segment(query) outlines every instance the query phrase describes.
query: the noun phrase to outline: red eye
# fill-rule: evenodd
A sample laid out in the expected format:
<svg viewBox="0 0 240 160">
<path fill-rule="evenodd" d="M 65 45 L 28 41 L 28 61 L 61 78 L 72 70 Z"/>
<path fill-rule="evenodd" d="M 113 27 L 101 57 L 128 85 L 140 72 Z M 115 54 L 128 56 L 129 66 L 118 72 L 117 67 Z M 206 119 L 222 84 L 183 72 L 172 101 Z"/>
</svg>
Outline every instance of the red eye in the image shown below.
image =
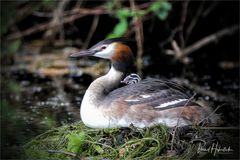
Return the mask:
<svg viewBox="0 0 240 160">
<path fill-rule="evenodd" d="M 102 50 L 107 48 L 105 47 L 107 46 L 102 46 L 101 48 Z"/>
</svg>

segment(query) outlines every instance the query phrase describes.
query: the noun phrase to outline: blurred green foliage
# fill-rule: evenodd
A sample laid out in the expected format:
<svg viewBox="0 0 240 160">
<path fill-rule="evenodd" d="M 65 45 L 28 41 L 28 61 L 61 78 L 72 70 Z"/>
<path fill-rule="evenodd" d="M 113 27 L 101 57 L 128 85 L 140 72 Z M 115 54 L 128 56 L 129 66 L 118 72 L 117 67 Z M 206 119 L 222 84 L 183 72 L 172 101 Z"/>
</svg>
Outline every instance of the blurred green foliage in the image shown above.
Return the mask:
<svg viewBox="0 0 240 160">
<path fill-rule="evenodd" d="M 41 121 L 44 126 L 43 127 L 47 129 L 49 129 L 53 127 L 55 123 L 55 119 L 54 119 L 53 115 L 52 115 L 48 113 L 44 113 L 44 117 L 42 121 Z"/>
<path fill-rule="evenodd" d="M 22 43 L 21 39 L 18 39 L 14 40 L 10 42 L 9 43 L 7 46 L 7 52 L 11 54 L 13 54 L 17 52 L 20 47 Z"/>
<path fill-rule="evenodd" d="M 16 116 L 16 111 L 12 109 L 9 105 L 9 104 L 6 100 L 2 100 L 0 101 L 1 109 L 1 113 L 2 117 L 1 117 L 2 119 L 0 120 L 7 121 L 12 121 L 15 125 L 16 121 L 14 119 L 15 114 Z"/>
<path fill-rule="evenodd" d="M 142 17 L 148 14 L 152 13 L 158 17 L 159 19 L 163 21 L 167 19 L 169 13 L 172 7 L 170 3 L 168 1 L 164 0 L 159 0 L 155 2 L 152 3 L 147 9 L 143 10 L 136 10 L 134 11 L 130 9 L 124 8 L 117 9 L 115 12 L 113 9 L 115 1 L 113 0 L 109 0 L 106 4 L 106 8 L 112 12 L 114 13 L 114 17 L 118 19 L 118 23 L 115 26 L 112 32 L 107 35 L 107 38 L 112 38 L 119 37 L 123 36 L 126 32 L 129 26 L 128 18 L 133 18 L 138 16 Z"/>
<path fill-rule="evenodd" d="M 162 0 L 160 1 L 158 1 L 154 3 L 152 3 L 148 10 L 150 11 L 148 12 L 153 12 L 159 19 L 164 21 L 168 17 L 169 11 L 170 11 L 172 7 L 170 3 L 166 1 Z"/>
<path fill-rule="evenodd" d="M 120 37 L 124 35 L 128 29 L 129 25 L 129 20 L 138 16 L 143 17 L 148 14 L 153 14 L 159 18 L 161 20 L 166 20 L 167 17 L 171 8 L 171 4 L 166 0 L 158 0 L 150 3 L 150 4 L 147 8 L 143 9 L 134 10 L 127 8 L 125 8 L 121 7 L 121 3 L 123 3 L 123 1 L 112 0 L 108 0 L 105 4 L 105 7 L 112 13 L 113 17 L 117 19 L 118 23 L 114 26 L 113 30 L 107 35 L 107 39 L 108 38 Z M 31 7 L 29 11 L 21 13 L 21 16 L 18 16 L 18 20 L 23 18 L 28 15 L 32 14 L 32 13 L 41 9 L 41 11 L 51 10 L 57 5 L 56 1 L 48 0 L 43 0 L 38 2 L 41 2 L 39 3 L 32 3 L 25 1 L 2 1 L 1 4 L 1 35 L 7 33 L 9 30 L 9 21 L 10 23 L 12 17 L 15 17 L 19 10 L 19 6 L 23 4 L 25 5 L 29 5 Z M 11 43 L 8 48 L 8 52 L 15 53 L 17 49 L 21 44 L 21 40 L 16 40 L 18 41 L 11 42 Z"/>
<path fill-rule="evenodd" d="M 24 1 L 0 1 L 1 6 L 0 13 L 1 11 L 1 15 L 0 22 L 1 22 L 0 27 L 0 34 L 1 36 L 8 33 L 12 31 L 11 26 L 13 26 L 13 24 L 17 27 L 18 22 L 22 20 L 29 15 L 30 15 L 34 12 L 40 10 L 53 10 L 55 3 L 56 5 L 56 1 L 48 0 L 43 0 L 38 2 L 41 2 L 39 3 L 35 3 Z M 12 41 L 3 41 L 2 45 L 1 46 L 1 54 L 6 53 L 11 56 L 12 55 L 16 53 L 22 44 L 22 39 L 16 39 Z M 27 10 L 23 10 L 21 13 L 21 8 L 22 4 L 24 6 L 29 5 L 29 9 Z"/>
<path fill-rule="evenodd" d="M 52 10 L 50 9 L 54 9 L 53 8 L 55 5 L 57 1 L 49 0 L 42 0 L 42 4 L 44 8 Z"/>
<path fill-rule="evenodd" d="M 128 14 L 126 14 L 129 10 L 126 9 L 126 10 L 119 10 L 118 14 L 116 15 L 119 21 L 118 24 L 116 24 L 113 30 L 110 34 L 107 35 L 107 38 L 121 37 L 126 31 L 128 27 L 128 23 L 127 18 L 128 18 Z M 125 11 L 127 12 L 125 13 L 124 13 Z"/>
<path fill-rule="evenodd" d="M 3 0 L 5 1 L 0 1 L 1 7 L 0 11 L 1 15 L 0 22 L 1 22 L 0 27 L 0 34 L 2 35 L 8 32 L 9 30 L 9 26 L 11 21 L 11 19 L 13 23 L 20 20 L 25 18 L 26 16 L 31 14 L 35 11 L 38 11 L 39 9 L 46 10 L 52 10 L 56 4 L 57 1 L 47 0 L 37 1 L 40 3 L 33 2 L 25 0 L 19 1 L 15 0 L 15 1 L 10 0 L 12 1 Z M 29 5 L 29 9 L 27 10 L 23 10 L 23 12 L 21 12 L 21 5 Z"/>
<path fill-rule="evenodd" d="M 17 144 L 21 144 L 25 143 L 28 138 L 27 136 L 24 136 L 22 129 L 23 126 L 24 128 L 24 121 L 17 117 L 17 115 L 18 115 L 16 110 L 12 107 L 13 104 L 3 99 L 0 100 L 1 112 L 1 158 L 10 157 L 15 157 L 21 158 L 19 157 L 21 154 L 21 148 L 17 148 L 16 145 L 11 145 L 12 143 Z"/>
<path fill-rule="evenodd" d="M 9 20 L 11 17 L 15 17 L 16 13 L 17 1 L 2 1 L 0 2 L 1 4 L 1 16 L 0 20 L 1 22 L 0 26 L 1 30 L 0 28 L 1 35 L 6 33 L 8 30 L 8 24 Z"/>
<path fill-rule="evenodd" d="M 17 82 L 13 81 L 10 80 L 10 82 L 9 80 L 7 84 L 6 82 L 7 88 L 7 90 L 11 93 L 16 94 L 14 95 L 19 95 L 21 90 L 21 88 Z"/>
</svg>

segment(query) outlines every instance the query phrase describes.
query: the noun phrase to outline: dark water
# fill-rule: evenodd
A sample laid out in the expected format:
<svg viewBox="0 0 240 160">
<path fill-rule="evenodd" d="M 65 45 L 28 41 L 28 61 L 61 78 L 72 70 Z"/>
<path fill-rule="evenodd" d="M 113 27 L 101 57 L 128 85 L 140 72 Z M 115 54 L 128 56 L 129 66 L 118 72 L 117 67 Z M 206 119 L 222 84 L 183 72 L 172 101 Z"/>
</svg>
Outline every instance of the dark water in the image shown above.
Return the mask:
<svg viewBox="0 0 240 160">
<path fill-rule="evenodd" d="M 1 135 L 2 141 L 1 146 L 3 157 L 10 157 L 17 158 L 20 154 L 17 152 L 21 152 L 21 146 L 35 136 L 51 128 L 78 121 L 80 120 L 79 112 L 79 108 L 85 88 L 82 86 L 69 82 L 70 78 L 56 78 L 42 77 L 39 75 L 29 73 L 26 71 L 10 71 L 10 67 L 7 72 L 2 73 L 2 79 L 1 84 L 2 88 L 1 97 L 2 120 L 1 122 L 2 130 Z"/>
<path fill-rule="evenodd" d="M 71 75 L 59 77 L 48 77 L 30 73 L 25 70 L 12 70 L 10 66 L 7 70 L 2 70 L 2 79 L 1 83 L 2 87 L 1 97 L 2 117 L 2 139 L 4 143 L 1 143 L 3 152 L 7 158 L 10 154 L 13 157 L 18 155 L 18 153 L 22 151 L 20 146 L 35 136 L 51 128 L 78 121 L 80 120 L 79 109 L 83 95 L 88 85 L 91 81 L 91 76 L 89 75 L 77 76 Z M 219 97 L 211 97 L 208 95 L 201 95 L 204 99 L 212 103 L 216 107 L 218 105 L 225 104 L 225 107 L 222 107 L 216 112 L 224 114 L 227 125 L 238 125 L 238 104 L 237 99 L 239 87 L 238 83 L 233 81 L 230 79 L 220 79 L 216 80 L 213 76 L 208 75 L 200 76 L 197 78 L 192 78 L 193 82 L 197 83 L 206 90 L 213 90 L 218 91 L 219 94 L 223 94 L 231 100 L 227 102 Z M 13 151 L 16 155 L 12 154 Z M 157 74 L 155 77 L 159 77 Z"/>
</svg>

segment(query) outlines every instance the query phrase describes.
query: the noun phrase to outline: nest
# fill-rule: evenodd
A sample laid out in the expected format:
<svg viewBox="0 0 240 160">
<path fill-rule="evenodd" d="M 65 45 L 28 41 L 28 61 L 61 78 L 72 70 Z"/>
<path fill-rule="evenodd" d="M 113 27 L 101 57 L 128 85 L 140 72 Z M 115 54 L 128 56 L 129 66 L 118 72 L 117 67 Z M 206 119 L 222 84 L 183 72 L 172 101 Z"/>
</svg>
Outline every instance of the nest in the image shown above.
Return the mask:
<svg viewBox="0 0 240 160">
<path fill-rule="evenodd" d="M 24 146 L 25 159 L 67 159 L 71 158 L 80 159 L 150 159 L 180 159 L 187 159 L 199 157 L 205 157 L 207 153 L 203 155 L 198 153 L 198 145 L 202 143 L 212 143 L 216 138 L 214 133 L 210 130 L 193 129 L 192 127 L 188 128 L 176 128 L 170 129 L 163 125 L 157 125 L 152 127 L 141 129 L 131 126 L 128 128 L 100 129 L 92 129 L 85 127 L 81 121 L 70 125 L 63 126 L 59 128 L 50 130 L 36 137 Z"/>
</svg>

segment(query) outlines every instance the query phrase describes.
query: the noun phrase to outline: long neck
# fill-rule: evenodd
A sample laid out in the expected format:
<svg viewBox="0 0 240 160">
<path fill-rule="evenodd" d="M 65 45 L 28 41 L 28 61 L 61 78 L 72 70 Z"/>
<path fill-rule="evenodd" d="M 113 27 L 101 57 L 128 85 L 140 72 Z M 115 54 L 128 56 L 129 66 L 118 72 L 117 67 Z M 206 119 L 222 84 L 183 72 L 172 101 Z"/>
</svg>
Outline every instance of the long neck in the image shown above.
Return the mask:
<svg viewBox="0 0 240 160">
<path fill-rule="evenodd" d="M 100 77 L 93 81 L 87 90 L 85 95 L 87 100 L 88 98 L 86 97 L 91 97 L 88 101 L 92 102 L 92 103 L 101 101 L 107 94 L 119 86 L 120 82 L 123 78 L 124 77 L 124 73 L 117 70 L 113 67 L 111 67 L 111 68 L 107 74 L 101 77 Z"/>
<path fill-rule="evenodd" d="M 123 80 L 125 74 L 130 67 L 133 63 L 133 56 L 131 51 L 129 47 L 128 46 L 121 43 L 116 43 L 115 46 L 114 54 L 110 58 L 112 66 L 108 73 L 92 82 L 85 94 L 83 99 L 84 103 L 88 104 L 89 103 L 93 104 L 96 106 L 98 106 L 100 102 L 104 101 L 103 100 L 107 95 L 109 93 L 115 89 L 119 86 L 121 80 Z"/>
</svg>

